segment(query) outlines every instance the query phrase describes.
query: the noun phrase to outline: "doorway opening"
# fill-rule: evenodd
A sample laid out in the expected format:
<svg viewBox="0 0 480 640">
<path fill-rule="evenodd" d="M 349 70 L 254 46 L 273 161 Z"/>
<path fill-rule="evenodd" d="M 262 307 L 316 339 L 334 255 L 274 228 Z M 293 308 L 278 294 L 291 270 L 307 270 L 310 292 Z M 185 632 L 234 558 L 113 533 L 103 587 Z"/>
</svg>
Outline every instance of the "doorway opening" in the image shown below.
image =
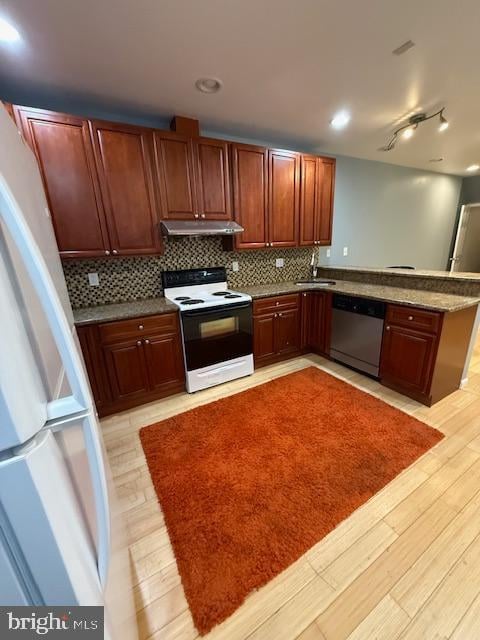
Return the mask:
<svg viewBox="0 0 480 640">
<path fill-rule="evenodd" d="M 460 216 L 457 227 L 453 255 L 450 259 L 450 272 L 480 272 L 480 203 L 473 204 L 467 204 L 462 206 Z"/>
</svg>

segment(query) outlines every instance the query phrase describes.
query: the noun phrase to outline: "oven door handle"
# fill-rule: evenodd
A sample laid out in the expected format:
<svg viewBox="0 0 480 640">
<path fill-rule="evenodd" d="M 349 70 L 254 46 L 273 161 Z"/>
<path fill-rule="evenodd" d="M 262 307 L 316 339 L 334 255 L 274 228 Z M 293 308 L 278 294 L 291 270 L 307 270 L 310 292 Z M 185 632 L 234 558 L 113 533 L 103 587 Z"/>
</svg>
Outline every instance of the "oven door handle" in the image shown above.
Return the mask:
<svg viewBox="0 0 480 640">
<path fill-rule="evenodd" d="M 215 307 L 211 309 L 206 309 L 188 310 L 190 311 L 182 310 L 180 314 L 184 317 L 206 316 L 215 314 L 219 312 L 230 311 L 228 310 L 235 311 L 251 307 L 251 301 L 248 302 L 240 303 L 233 305 L 220 305 Z"/>
</svg>

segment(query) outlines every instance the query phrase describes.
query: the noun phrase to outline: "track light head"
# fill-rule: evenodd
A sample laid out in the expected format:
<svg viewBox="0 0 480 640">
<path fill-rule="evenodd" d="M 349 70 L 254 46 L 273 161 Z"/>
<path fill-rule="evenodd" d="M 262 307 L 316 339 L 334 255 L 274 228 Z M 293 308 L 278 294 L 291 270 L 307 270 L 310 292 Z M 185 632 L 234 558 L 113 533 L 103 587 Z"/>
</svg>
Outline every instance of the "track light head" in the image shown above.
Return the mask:
<svg viewBox="0 0 480 640">
<path fill-rule="evenodd" d="M 448 128 L 449 124 L 443 114 L 444 108 L 430 115 L 423 113 L 419 113 L 415 114 L 408 119 L 408 123 L 395 130 L 390 139 L 385 146 L 379 148 L 380 151 L 391 151 L 395 147 L 399 134 L 403 138 L 407 140 L 411 138 L 420 124 L 437 116 L 439 116 L 440 122 L 438 130 L 443 131 Z"/>
<path fill-rule="evenodd" d="M 443 115 L 443 108 L 440 112 L 439 117 L 440 123 L 438 129 L 439 132 L 442 132 L 446 130 L 449 126 L 449 124 L 447 120 Z"/>
</svg>

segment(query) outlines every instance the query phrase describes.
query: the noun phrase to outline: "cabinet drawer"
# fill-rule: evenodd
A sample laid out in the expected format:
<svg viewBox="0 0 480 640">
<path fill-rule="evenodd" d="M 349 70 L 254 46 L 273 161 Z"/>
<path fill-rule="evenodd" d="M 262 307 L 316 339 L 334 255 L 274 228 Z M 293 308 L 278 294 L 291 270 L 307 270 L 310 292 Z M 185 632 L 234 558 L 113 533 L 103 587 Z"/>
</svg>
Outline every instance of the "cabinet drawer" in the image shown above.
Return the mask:
<svg viewBox="0 0 480 640">
<path fill-rule="evenodd" d="M 422 330 L 431 333 L 436 333 L 440 330 L 441 317 L 441 313 L 397 305 L 388 305 L 386 318 L 386 322 L 413 329 Z"/>
<path fill-rule="evenodd" d="M 274 312 L 281 310 L 282 311 L 292 309 L 297 309 L 299 305 L 299 294 L 294 294 L 290 295 L 284 295 L 260 299 L 253 302 L 253 311 L 254 315 L 259 315 Z"/>
<path fill-rule="evenodd" d="M 153 334 L 172 333 L 178 331 L 178 314 L 174 312 L 160 315 L 140 317 L 121 321 L 111 322 L 99 325 L 100 339 L 102 343 L 110 343 L 137 336 L 142 337 Z"/>
</svg>

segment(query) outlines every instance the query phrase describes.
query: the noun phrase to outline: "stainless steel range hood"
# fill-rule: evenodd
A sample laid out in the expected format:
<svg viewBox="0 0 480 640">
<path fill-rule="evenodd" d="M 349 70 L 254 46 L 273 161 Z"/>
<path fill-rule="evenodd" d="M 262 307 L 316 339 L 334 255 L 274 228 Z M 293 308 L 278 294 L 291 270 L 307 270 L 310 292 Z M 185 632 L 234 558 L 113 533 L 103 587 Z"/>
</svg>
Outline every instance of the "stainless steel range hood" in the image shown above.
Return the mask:
<svg viewBox="0 0 480 640">
<path fill-rule="evenodd" d="M 204 236 L 227 235 L 233 235 L 245 231 L 239 224 L 233 221 L 209 221 L 205 220 L 185 221 L 175 221 L 165 220 L 161 222 L 164 235 L 171 236 Z"/>
</svg>

